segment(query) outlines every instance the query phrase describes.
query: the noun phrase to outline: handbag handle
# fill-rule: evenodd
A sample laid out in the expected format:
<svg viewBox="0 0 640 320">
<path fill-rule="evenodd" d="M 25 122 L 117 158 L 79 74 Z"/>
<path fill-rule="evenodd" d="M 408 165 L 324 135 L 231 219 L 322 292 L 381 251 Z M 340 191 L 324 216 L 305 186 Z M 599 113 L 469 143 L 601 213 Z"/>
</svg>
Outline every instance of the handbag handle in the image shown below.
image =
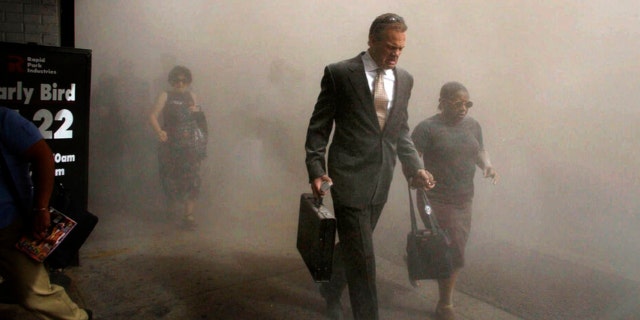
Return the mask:
<svg viewBox="0 0 640 320">
<path fill-rule="evenodd" d="M 436 218 L 433 217 L 431 205 L 424 189 L 418 187 L 417 192 L 421 197 L 424 202 L 424 209 L 427 216 L 429 220 L 429 226 L 425 226 L 434 234 L 438 234 L 441 230 L 438 223 Z M 416 233 L 418 230 L 417 225 L 417 221 L 414 206 L 413 198 L 411 190 L 411 186 L 409 185 L 408 189 L 410 204 L 411 230 L 412 232 Z"/>
</svg>

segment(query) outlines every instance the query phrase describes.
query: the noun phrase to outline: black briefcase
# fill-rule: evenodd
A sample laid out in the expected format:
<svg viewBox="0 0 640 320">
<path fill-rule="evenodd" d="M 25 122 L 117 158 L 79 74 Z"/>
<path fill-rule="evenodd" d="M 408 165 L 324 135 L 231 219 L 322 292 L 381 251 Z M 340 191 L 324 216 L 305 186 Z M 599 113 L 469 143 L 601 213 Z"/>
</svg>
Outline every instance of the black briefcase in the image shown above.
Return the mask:
<svg viewBox="0 0 640 320">
<path fill-rule="evenodd" d="M 409 278 L 413 280 L 432 279 L 444 279 L 450 277 L 452 270 L 452 258 L 450 246 L 450 241 L 447 232 L 440 228 L 435 217 L 431 214 L 431 207 L 427 198 L 424 190 L 419 189 L 418 194 L 423 198 L 425 205 L 425 210 L 429 219 L 429 226 L 425 229 L 418 230 L 411 193 L 409 189 L 411 220 L 411 230 L 407 236 L 407 245 L 406 247 Z"/>
<path fill-rule="evenodd" d="M 297 237 L 297 248 L 303 259 L 315 282 L 328 282 L 331 276 L 332 270 L 333 253 L 335 244 L 336 222 L 335 216 L 322 203 L 321 199 L 316 199 L 314 195 L 309 193 L 302 193 L 300 200 L 299 219 Z"/>
</svg>

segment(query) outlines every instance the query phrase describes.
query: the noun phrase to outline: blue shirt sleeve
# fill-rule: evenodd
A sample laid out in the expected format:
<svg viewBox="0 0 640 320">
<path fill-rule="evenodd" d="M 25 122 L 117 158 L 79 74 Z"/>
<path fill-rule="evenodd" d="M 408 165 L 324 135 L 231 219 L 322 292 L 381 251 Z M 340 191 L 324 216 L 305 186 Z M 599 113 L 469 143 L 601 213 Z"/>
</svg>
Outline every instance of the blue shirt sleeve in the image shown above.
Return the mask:
<svg viewBox="0 0 640 320">
<path fill-rule="evenodd" d="M 15 199 L 10 180 L 5 177 L 5 170 L 0 171 L 0 228 L 8 226 L 16 217 L 19 211 L 19 203 L 29 204 L 31 195 L 31 187 L 32 185 L 29 173 L 29 164 L 20 157 L 32 146 L 37 142 L 42 139 L 42 135 L 36 126 L 30 121 L 20 115 L 14 110 L 3 107 L 0 107 L 0 150 L 5 160 L 12 179 L 18 190 L 21 199 Z"/>
</svg>

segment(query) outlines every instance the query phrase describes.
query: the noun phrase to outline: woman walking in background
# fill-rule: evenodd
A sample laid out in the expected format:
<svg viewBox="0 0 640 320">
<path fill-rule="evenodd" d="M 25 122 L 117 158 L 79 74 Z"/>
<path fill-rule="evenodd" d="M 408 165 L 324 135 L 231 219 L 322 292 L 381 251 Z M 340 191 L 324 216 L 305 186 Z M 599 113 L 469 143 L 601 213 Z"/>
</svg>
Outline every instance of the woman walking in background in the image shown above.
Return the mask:
<svg viewBox="0 0 640 320">
<path fill-rule="evenodd" d="M 467 116 L 469 109 L 473 106 L 467 89 L 460 82 L 448 82 L 441 87 L 438 109 L 440 112 L 418 124 L 412 134 L 412 138 L 423 159 L 425 169 L 432 173 L 437 183 L 435 187 L 427 192 L 434 213 L 440 226 L 447 231 L 451 239 L 453 270 L 450 279 L 438 279 L 439 293 L 439 300 L 436 306 L 436 320 L 450 320 L 455 319 L 452 296 L 459 271 L 464 265 L 464 251 L 471 227 L 472 200 L 474 193 L 474 177 L 477 166 L 483 170 L 484 177 L 492 179 L 493 184 L 497 183 L 497 174 L 491 164 L 488 153 L 484 148 L 481 127 L 475 119 Z M 428 225 L 428 218 L 424 210 L 424 203 L 419 202 L 420 214 L 424 224 Z"/>
<path fill-rule="evenodd" d="M 202 158 L 197 149 L 197 139 L 199 130 L 197 118 L 205 118 L 197 102 L 195 94 L 189 90 L 192 79 L 191 71 L 183 66 L 176 66 L 169 72 L 168 80 L 172 88 L 160 94 L 153 107 L 150 117 L 150 121 L 160 141 L 159 152 L 159 166 L 161 183 L 166 196 L 170 213 L 182 215 L 183 223 L 188 227 L 195 227 L 195 220 L 193 214 L 196 199 L 199 195 L 201 183 L 199 170 Z M 159 117 L 162 117 L 162 125 L 160 125 Z"/>
</svg>

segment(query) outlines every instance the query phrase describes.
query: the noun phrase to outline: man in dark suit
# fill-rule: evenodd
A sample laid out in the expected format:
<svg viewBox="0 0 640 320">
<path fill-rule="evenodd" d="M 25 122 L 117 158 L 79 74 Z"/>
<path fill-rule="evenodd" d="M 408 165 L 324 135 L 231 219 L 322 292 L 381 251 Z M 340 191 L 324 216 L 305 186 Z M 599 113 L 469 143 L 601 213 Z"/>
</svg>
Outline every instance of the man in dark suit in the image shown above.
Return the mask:
<svg viewBox="0 0 640 320">
<path fill-rule="evenodd" d="M 306 143 L 306 164 L 313 193 L 320 198 L 326 192 L 320 188 L 324 181 L 332 184 L 331 192 L 337 223 L 339 242 L 334 252 L 334 271 L 330 282 L 322 285 L 320 290 L 327 303 L 327 313 L 330 318 L 342 319 L 340 297 L 348 282 L 350 299 L 355 319 L 378 319 L 378 307 L 375 277 L 375 261 L 372 234 L 387 198 L 392 179 L 397 155 L 414 187 L 432 188 L 435 183 L 431 174 L 424 170 L 420 159 L 409 134 L 407 109 L 413 83 L 413 78 L 408 72 L 396 66 L 399 57 L 405 45 L 407 27 L 402 17 L 389 13 L 377 17 L 371 25 L 369 33 L 368 50 L 351 59 L 332 64 L 325 67 L 321 88 L 308 128 Z M 332 130 L 335 130 L 328 153 L 328 167 L 324 160 Z M 380 87 L 373 83 L 381 76 Z M 379 94 L 383 94 L 383 104 L 379 103 Z"/>
</svg>

